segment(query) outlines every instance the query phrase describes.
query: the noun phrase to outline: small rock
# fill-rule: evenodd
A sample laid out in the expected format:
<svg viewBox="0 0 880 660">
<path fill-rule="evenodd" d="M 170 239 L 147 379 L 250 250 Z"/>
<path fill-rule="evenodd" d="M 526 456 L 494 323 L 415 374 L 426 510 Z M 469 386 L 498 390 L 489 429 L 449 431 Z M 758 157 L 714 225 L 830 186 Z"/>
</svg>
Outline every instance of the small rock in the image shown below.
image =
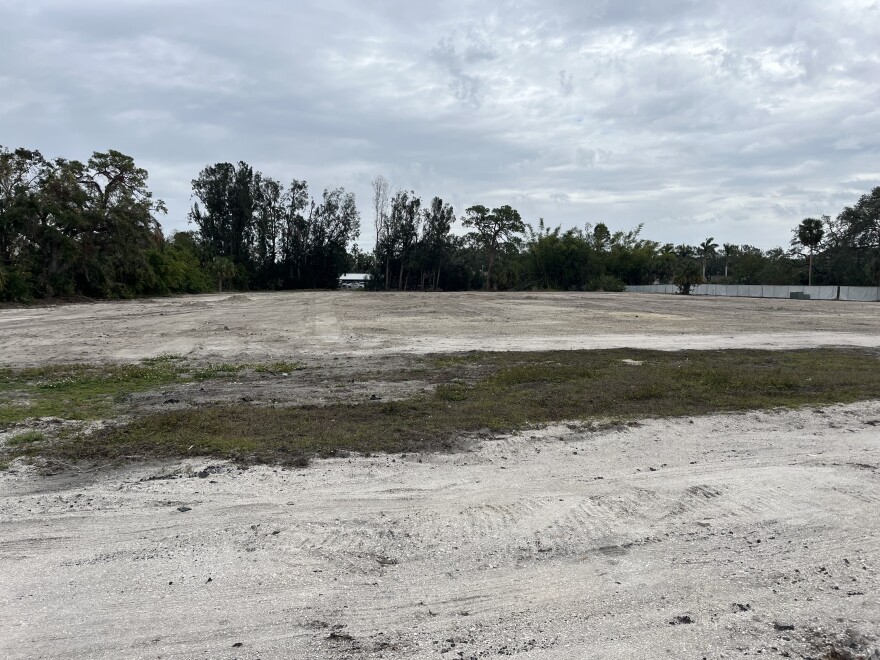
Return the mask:
<svg viewBox="0 0 880 660">
<path fill-rule="evenodd" d="M 691 616 L 687 614 L 675 616 L 669 623 L 672 625 L 693 624 L 694 622 Z"/>
<path fill-rule="evenodd" d="M 243 646 L 243 643 L 239 642 L 237 642 L 233 644 L 232 645 L 233 648 L 238 648 Z"/>
<path fill-rule="evenodd" d="M 793 624 L 778 622 L 774 622 L 774 626 L 775 630 L 780 631 L 791 631 L 795 629 L 795 627 Z"/>
<path fill-rule="evenodd" d="M 169 398 L 164 401 L 164 404 L 175 404 L 180 402 L 179 399 L 173 398 Z"/>
<path fill-rule="evenodd" d="M 185 506 L 181 506 L 177 508 L 178 511 L 182 513 L 188 512 L 192 510 L 191 507 Z"/>
</svg>

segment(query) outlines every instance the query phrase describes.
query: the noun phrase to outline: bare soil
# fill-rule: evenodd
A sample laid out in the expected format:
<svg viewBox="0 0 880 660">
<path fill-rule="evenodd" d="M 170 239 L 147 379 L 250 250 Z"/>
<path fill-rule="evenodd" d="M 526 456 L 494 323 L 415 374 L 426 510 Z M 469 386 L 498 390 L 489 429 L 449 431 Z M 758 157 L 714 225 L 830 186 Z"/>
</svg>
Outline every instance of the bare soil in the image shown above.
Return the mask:
<svg viewBox="0 0 880 660">
<path fill-rule="evenodd" d="M 670 296 L 643 294 L 581 293 L 374 293 L 357 291 L 226 294 L 4 310 L 0 312 L 0 365 L 25 366 L 64 362 L 130 361 L 170 354 L 208 361 L 266 361 L 284 359 L 477 350 L 530 350 L 625 347 L 666 349 L 701 348 L 802 348 L 823 345 L 880 347 L 880 304 L 868 303 Z"/>
<path fill-rule="evenodd" d="M 857 404 L 643 422 L 640 426 L 597 432 L 562 425 L 472 442 L 464 452 L 322 459 L 303 471 L 190 461 L 43 477 L 21 464 L 0 472 L 0 656 L 11 658 L 469 658 L 578 659 L 786 657 L 880 658 L 880 400 Z M 0 311 L 0 362 L 9 366 L 134 360 L 172 353 L 202 360 L 256 361 L 301 359 L 315 365 L 344 361 L 354 370 L 361 357 L 475 349 L 535 349 L 627 346 L 657 348 L 880 346 L 880 305 L 602 294 L 367 294 L 356 292 L 213 296 Z"/>
</svg>

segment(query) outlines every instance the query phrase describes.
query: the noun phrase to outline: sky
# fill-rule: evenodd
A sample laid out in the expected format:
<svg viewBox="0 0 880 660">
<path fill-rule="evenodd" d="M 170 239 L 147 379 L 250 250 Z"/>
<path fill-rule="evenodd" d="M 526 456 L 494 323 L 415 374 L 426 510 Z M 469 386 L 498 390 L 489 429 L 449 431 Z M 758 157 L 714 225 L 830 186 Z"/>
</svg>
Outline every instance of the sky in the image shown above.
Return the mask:
<svg viewBox="0 0 880 660">
<path fill-rule="evenodd" d="M 190 229 L 191 181 L 206 164 L 243 161 L 278 180 L 307 179 L 313 194 L 337 185 L 355 193 L 362 216 L 361 248 L 372 248 L 371 179 L 383 174 L 395 189 L 413 190 L 427 202 L 436 195 L 453 204 L 459 218 L 470 205 L 514 206 L 528 223 L 579 227 L 604 221 L 614 232 L 644 224 L 643 237 L 665 242 L 697 244 L 705 239 L 769 248 L 789 243 L 792 230 L 803 218 L 834 215 L 880 183 L 880 0 L 538 0 L 421 2 L 414 0 L 237 0 L 0 0 L 0 146 L 37 148 L 46 156 L 86 160 L 93 151 L 121 150 L 150 172 L 150 188 L 169 208 L 160 221 L 166 232 Z"/>
</svg>

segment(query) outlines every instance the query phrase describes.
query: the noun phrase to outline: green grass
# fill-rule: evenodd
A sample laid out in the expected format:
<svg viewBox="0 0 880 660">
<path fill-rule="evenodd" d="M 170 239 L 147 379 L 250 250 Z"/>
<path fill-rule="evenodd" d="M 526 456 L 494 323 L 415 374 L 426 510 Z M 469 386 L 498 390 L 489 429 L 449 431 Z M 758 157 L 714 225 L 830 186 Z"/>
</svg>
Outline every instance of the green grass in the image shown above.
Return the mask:
<svg viewBox="0 0 880 660">
<path fill-rule="evenodd" d="M 150 414 L 126 425 L 53 443 L 44 452 L 65 460 L 87 459 L 112 460 L 135 456 L 149 458 L 205 455 L 251 462 L 299 462 L 311 455 L 332 455 L 341 451 L 388 452 L 449 450 L 457 446 L 463 434 L 510 431 L 557 421 L 622 423 L 638 419 L 847 402 L 880 397 L 880 360 L 874 351 L 832 350 L 780 351 L 691 351 L 678 353 L 626 350 L 507 353 L 476 353 L 441 359 L 442 380 L 433 392 L 404 400 L 293 407 L 289 406 L 218 405 Z M 625 364 L 623 358 L 643 361 L 641 366 Z"/>
<path fill-rule="evenodd" d="M 17 447 L 34 443 L 46 441 L 46 437 L 43 433 L 36 431 L 27 431 L 11 437 L 6 442 L 7 446 L 13 447 Z"/>
<path fill-rule="evenodd" d="M 270 372 L 282 365 L 289 370 L 299 366 L 294 363 L 252 364 L 221 364 L 193 365 L 178 356 L 166 355 L 131 364 L 103 365 L 76 364 L 47 366 L 20 370 L 0 369 L 0 426 L 21 422 L 29 418 L 54 417 L 75 420 L 103 419 L 114 414 L 130 393 L 154 390 L 176 384 L 234 377 L 247 371 Z M 23 399 L 27 405 L 15 404 Z"/>
</svg>

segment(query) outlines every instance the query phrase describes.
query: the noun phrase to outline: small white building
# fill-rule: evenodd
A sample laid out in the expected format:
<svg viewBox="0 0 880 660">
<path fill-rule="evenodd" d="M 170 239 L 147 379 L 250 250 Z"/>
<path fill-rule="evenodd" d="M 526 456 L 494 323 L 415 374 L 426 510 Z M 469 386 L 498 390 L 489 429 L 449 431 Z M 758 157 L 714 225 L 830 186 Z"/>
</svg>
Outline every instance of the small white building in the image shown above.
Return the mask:
<svg viewBox="0 0 880 660">
<path fill-rule="evenodd" d="M 339 281 L 339 289 L 364 289 L 369 278 L 369 275 L 365 273 L 347 273 L 340 276 Z"/>
</svg>

